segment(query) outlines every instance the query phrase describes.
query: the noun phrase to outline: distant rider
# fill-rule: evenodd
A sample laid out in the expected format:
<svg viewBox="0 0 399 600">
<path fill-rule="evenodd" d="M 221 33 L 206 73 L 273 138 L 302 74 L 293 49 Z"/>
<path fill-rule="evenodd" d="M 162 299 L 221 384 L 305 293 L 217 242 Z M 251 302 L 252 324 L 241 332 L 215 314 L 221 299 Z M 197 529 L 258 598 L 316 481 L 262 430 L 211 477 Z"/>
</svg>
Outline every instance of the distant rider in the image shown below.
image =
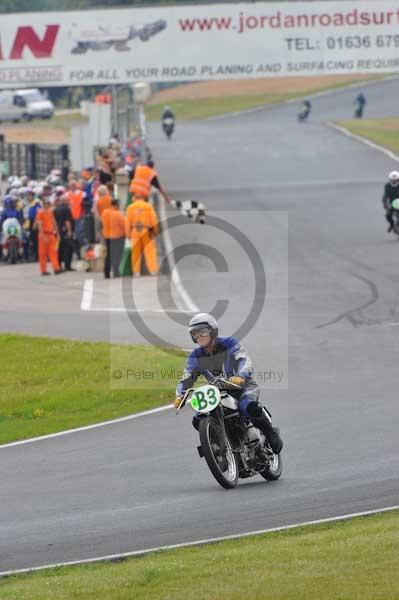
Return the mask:
<svg viewBox="0 0 399 600">
<path fill-rule="evenodd" d="M 169 106 L 165 106 L 162 115 L 162 127 L 164 132 L 168 138 L 169 139 L 170 139 L 175 127 L 175 116 L 172 110 Z"/>
<path fill-rule="evenodd" d="M 242 416 L 251 420 L 253 424 L 261 430 L 267 438 L 273 451 L 278 454 L 282 449 L 283 443 L 276 428 L 272 426 L 271 417 L 266 409 L 259 401 L 259 388 L 253 379 L 253 370 L 251 360 L 247 352 L 238 340 L 232 337 L 218 337 L 218 323 L 212 315 L 205 313 L 199 313 L 190 320 L 189 329 L 192 340 L 199 346 L 190 353 L 187 359 L 183 377 L 177 385 L 176 392 L 175 406 L 178 407 L 182 399 L 183 393 L 194 384 L 198 377 L 202 375 L 211 383 L 214 377 L 221 376 L 242 387 L 241 390 L 228 391 L 239 400 L 239 409 Z M 199 418 L 196 414 L 193 419 L 193 425 L 197 430 L 199 426 Z"/>
<path fill-rule="evenodd" d="M 355 114 L 355 118 L 362 118 L 363 116 L 364 108 L 366 104 L 366 99 L 363 93 L 359 93 L 354 102 L 356 106 Z"/>
<path fill-rule="evenodd" d="M 393 171 L 389 173 L 388 178 L 389 181 L 385 184 L 383 196 L 382 201 L 385 211 L 385 217 L 389 224 L 387 231 L 388 233 L 392 231 L 394 226 L 393 215 L 394 210 L 392 206 L 392 202 L 397 199 L 399 199 L 399 171 Z"/>
<path fill-rule="evenodd" d="M 3 221 L 2 226 L 1 233 L 2 231 L 2 236 L 3 244 L 5 244 L 10 236 L 16 236 L 21 242 L 23 236 L 22 229 L 21 225 L 19 221 L 16 217 L 8 217 Z"/>
<path fill-rule="evenodd" d="M 16 203 L 14 197 L 10 195 L 6 195 L 4 198 L 4 202 L 3 211 L 1 215 L 1 221 L 0 225 L 7 219 L 12 218 L 16 218 L 22 225 L 24 218 L 22 210 L 16 207 Z"/>
<path fill-rule="evenodd" d="M 162 115 L 162 122 L 166 119 L 173 119 L 174 122 L 175 120 L 175 116 L 170 106 L 165 106 Z"/>
<path fill-rule="evenodd" d="M 298 120 L 303 121 L 305 121 L 308 117 L 311 111 L 311 103 L 309 100 L 305 100 L 302 105 L 302 106 L 298 115 Z"/>
</svg>

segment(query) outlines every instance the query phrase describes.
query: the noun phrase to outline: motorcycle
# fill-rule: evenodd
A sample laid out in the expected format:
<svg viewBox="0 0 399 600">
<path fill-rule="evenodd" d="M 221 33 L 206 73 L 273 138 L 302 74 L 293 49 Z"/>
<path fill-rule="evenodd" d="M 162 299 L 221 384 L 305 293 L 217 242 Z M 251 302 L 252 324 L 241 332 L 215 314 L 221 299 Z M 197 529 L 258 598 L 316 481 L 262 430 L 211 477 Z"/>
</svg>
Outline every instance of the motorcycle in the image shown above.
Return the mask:
<svg viewBox="0 0 399 600">
<path fill-rule="evenodd" d="M 15 265 L 20 257 L 21 259 L 23 248 L 22 243 L 20 239 L 17 235 L 10 235 L 4 243 L 2 248 L 4 260 L 8 259 L 11 264 Z"/>
<path fill-rule="evenodd" d="M 363 116 L 364 105 L 360 103 L 357 103 L 354 115 L 354 118 L 361 119 Z"/>
<path fill-rule="evenodd" d="M 3 232 L 2 252 L 4 260 L 8 260 L 12 265 L 16 264 L 17 260 L 22 258 L 23 250 L 23 245 L 22 240 L 20 236 L 20 229 L 12 224 L 7 226 Z"/>
<path fill-rule="evenodd" d="M 197 448 L 200 458 L 204 457 L 211 472 L 219 484 L 226 489 L 231 489 L 237 486 L 239 478 L 247 478 L 259 474 L 266 480 L 271 481 L 278 480 L 282 473 L 282 458 L 280 454 L 275 454 L 271 448 L 264 434 L 239 412 L 238 401 L 229 391 L 242 388 L 221 377 L 217 377 L 209 384 L 196 388 L 190 388 L 186 391 L 178 408 L 176 414 L 181 410 L 188 400 L 199 418 L 199 432 L 200 444 Z"/>
<path fill-rule="evenodd" d="M 393 233 L 395 233 L 398 237 L 399 240 L 399 199 L 396 199 L 391 203 L 392 211 L 393 229 Z"/>
<path fill-rule="evenodd" d="M 174 131 L 174 129 L 175 123 L 173 118 L 171 117 L 167 117 L 163 119 L 162 123 L 162 127 L 165 134 L 169 141 Z"/>
<path fill-rule="evenodd" d="M 306 121 L 311 111 L 311 104 L 308 102 L 304 102 L 301 109 L 298 114 L 297 118 L 299 122 L 302 122 Z"/>
</svg>

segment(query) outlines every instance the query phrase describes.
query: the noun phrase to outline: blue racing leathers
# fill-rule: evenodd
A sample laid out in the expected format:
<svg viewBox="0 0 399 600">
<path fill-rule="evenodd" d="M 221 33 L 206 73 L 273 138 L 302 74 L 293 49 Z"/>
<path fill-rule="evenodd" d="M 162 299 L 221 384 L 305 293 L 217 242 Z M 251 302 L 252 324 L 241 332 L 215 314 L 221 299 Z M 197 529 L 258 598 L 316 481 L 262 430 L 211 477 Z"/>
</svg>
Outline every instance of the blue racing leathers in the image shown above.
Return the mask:
<svg viewBox="0 0 399 600">
<path fill-rule="evenodd" d="M 259 389 L 253 378 L 253 371 L 252 362 L 247 352 L 240 342 L 232 337 L 217 337 L 212 353 L 208 353 L 205 349 L 199 346 L 192 351 L 187 359 L 182 379 L 179 382 L 176 389 L 176 396 L 182 395 L 184 391 L 193 386 L 195 382 L 200 375 L 204 376 L 211 383 L 214 377 L 221 376 L 228 379 L 233 376 L 241 377 L 246 381 L 240 390 L 228 391 L 239 400 L 239 409 L 241 414 L 247 418 L 251 418 L 251 403 L 258 403 L 259 393 Z"/>
</svg>

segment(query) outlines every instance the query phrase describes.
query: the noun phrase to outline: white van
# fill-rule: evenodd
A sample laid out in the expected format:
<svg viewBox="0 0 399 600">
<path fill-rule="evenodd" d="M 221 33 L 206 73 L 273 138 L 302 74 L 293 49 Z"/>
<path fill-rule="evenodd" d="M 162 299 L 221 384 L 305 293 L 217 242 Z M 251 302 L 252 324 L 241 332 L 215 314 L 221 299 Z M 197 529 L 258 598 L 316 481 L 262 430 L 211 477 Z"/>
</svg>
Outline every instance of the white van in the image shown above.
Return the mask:
<svg viewBox="0 0 399 600">
<path fill-rule="evenodd" d="M 23 89 L 25 90 L 7 91 L 0 92 L 0 121 L 11 121 L 15 122 L 24 121 L 29 121 L 34 118 L 50 118 L 54 112 L 54 107 L 53 103 L 44 97 L 38 89 Z"/>
</svg>

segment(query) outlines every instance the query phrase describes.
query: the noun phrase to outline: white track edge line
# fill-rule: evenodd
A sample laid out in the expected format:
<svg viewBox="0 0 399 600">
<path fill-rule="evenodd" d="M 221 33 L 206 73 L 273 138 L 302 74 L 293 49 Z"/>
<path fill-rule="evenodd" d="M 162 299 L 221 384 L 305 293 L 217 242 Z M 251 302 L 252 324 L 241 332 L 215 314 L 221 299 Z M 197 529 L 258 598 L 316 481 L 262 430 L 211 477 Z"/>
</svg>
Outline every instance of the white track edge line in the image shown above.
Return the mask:
<svg viewBox="0 0 399 600">
<path fill-rule="evenodd" d="M 199 308 L 194 303 L 182 284 L 178 270 L 174 260 L 173 250 L 168 228 L 162 228 L 162 234 L 164 241 L 166 252 L 167 254 L 172 281 L 186 306 L 189 313 L 196 313 L 200 312 Z M 161 221 L 167 223 L 167 220 L 165 208 L 165 202 L 162 196 L 158 194 L 159 200 L 159 208 L 161 217 Z"/>
<path fill-rule="evenodd" d="M 85 431 L 102 427 L 131 420 L 160 412 L 173 408 L 173 404 L 129 415 L 115 419 L 76 428 L 36 437 L 4 444 L 0 444 L 0 450 L 7 448 L 26 444 L 67 435 L 83 431 Z"/>
<path fill-rule="evenodd" d="M 84 282 L 82 299 L 81 302 L 81 307 L 80 307 L 82 311 L 90 311 L 91 309 L 92 300 L 94 287 L 94 280 L 92 279 L 86 279 Z"/>
<path fill-rule="evenodd" d="M 373 142 L 368 139 L 353 133 L 344 127 L 336 124 L 332 122 L 328 121 L 327 126 L 336 130 L 351 138 L 356 140 L 366 145 L 385 154 L 392 159 L 399 162 L 399 156 L 390 150 L 380 145 Z"/>
<path fill-rule="evenodd" d="M 114 312 L 127 313 L 125 314 L 132 313 L 149 313 L 166 314 L 167 312 L 172 313 L 178 313 L 176 314 L 186 313 L 191 314 L 192 312 L 191 310 L 169 309 L 132 309 L 120 307 L 98 307 L 94 308 L 90 308 L 90 312 Z"/>
<path fill-rule="evenodd" d="M 143 556 L 147 554 L 164 551 L 215 543 L 259 535 L 315 525 L 332 522 L 342 521 L 365 516 L 399 510 L 399 505 L 387 507 L 321 519 L 266 529 L 248 532 L 244 533 L 205 539 L 178 544 L 156 547 L 148 549 L 105 556 L 61 563 L 50 564 L 37 567 L 0 572 L 0 577 L 5 577 L 18 574 L 36 572 L 41 570 L 94 563 L 99 562 L 109 562 L 121 560 L 136 556 Z"/>
</svg>

